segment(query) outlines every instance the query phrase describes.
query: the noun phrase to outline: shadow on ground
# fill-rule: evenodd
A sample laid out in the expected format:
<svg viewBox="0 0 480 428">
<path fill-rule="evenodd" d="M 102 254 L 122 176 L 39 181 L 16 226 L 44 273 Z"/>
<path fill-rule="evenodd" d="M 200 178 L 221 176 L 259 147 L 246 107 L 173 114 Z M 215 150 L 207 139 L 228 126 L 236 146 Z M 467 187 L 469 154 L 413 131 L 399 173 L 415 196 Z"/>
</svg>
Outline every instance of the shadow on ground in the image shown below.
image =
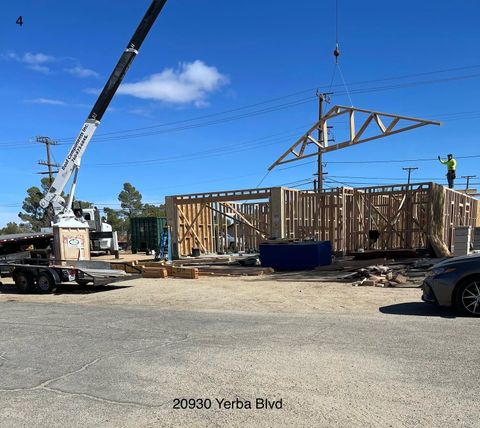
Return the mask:
<svg viewBox="0 0 480 428">
<path fill-rule="evenodd" d="M 57 288 L 53 294 L 57 295 L 78 294 L 91 294 L 115 290 L 120 289 L 130 288 L 131 286 L 108 285 L 104 286 L 85 286 L 81 287 L 77 285 L 63 285 Z M 24 295 L 29 294 L 33 295 L 40 294 L 35 292 L 27 293 L 22 293 L 13 285 L 7 284 L 9 285 L 3 284 L 5 285 L 0 285 L 0 294 L 7 295 Z"/>
<path fill-rule="evenodd" d="M 395 315 L 420 316 L 451 318 L 464 317 L 462 315 L 449 308 L 445 308 L 421 302 L 408 302 L 404 303 L 396 304 L 380 307 L 379 311 L 384 314 Z"/>
</svg>

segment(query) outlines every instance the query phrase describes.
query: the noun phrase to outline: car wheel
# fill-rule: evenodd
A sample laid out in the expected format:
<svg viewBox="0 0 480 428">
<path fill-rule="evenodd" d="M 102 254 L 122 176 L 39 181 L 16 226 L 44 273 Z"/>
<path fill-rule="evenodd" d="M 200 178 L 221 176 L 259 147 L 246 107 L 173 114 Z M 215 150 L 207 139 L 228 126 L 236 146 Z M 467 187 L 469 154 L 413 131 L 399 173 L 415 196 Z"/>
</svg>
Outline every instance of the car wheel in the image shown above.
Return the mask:
<svg viewBox="0 0 480 428">
<path fill-rule="evenodd" d="M 45 294 L 53 292 L 56 288 L 56 285 L 54 279 L 47 273 L 43 272 L 38 275 L 37 280 L 37 288 L 40 293 L 45 293 Z"/>
<path fill-rule="evenodd" d="M 480 316 L 480 278 L 473 278 L 475 279 L 468 280 L 461 284 L 458 289 L 456 295 L 456 308 L 463 313 L 472 316 Z"/>
</svg>

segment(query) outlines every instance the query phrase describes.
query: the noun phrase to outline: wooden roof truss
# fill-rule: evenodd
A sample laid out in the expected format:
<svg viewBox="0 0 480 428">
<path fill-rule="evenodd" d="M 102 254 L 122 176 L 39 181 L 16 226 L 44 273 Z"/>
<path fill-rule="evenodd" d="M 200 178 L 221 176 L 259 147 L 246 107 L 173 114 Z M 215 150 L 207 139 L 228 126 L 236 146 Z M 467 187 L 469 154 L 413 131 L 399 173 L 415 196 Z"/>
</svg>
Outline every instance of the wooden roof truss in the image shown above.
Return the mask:
<svg viewBox="0 0 480 428">
<path fill-rule="evenodd" d="M 269 167 L 269 171 L 279 165 L 318 155 L 319 151 L 325 153 L 396 134 L 428 125 L 441 125 L 440 122 L 405 116 L 337 105 L 333 107 L 299 139 L 279 158 Z M 329 121 L 343 115 L 348 116 L 349 134 L 349 139 L 345 141 L 331 145 L 329 145 L 328 136 L 328 125 Z M 356 126 L 356 113 L 362 113 L 361 122 L 360 126 Z M 322 141 L 319 141 L 317 135 L 318 131 L 322 131 Z M 367 128 L 369 131 L 367 136 L 366 134 Z M 314 152 L 311 151 L 313 146 Z"/>
</svg>

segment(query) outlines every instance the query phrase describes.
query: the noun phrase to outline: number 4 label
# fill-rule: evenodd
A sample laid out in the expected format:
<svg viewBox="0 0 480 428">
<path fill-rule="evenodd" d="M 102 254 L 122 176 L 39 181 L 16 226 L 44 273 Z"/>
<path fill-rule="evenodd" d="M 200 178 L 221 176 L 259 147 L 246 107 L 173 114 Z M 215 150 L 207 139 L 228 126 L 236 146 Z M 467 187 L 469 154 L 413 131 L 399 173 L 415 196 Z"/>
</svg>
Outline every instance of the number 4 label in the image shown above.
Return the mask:
<svg viewBox="0 0 480 428">
<path fill-rule="evenodd" d="M 17 20 L 16 19 L 16 24 L 20 25 L 21 27 L 23 24 L 23 20 L 22 16 L 19 16 Z"/>
</svg>

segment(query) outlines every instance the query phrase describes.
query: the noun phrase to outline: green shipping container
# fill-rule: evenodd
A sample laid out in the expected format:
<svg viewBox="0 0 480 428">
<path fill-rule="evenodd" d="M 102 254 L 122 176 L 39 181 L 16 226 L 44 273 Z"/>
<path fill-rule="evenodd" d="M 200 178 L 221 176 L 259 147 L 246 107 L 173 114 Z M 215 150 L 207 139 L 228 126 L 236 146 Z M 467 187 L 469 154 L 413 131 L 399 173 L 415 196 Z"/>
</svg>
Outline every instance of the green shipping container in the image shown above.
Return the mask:
<svg viewBox="0 0 480 428">
<path fill-rule="evenodd" d="M 160 245 L 162 232 L 166 224 L 166 218 L 158 217 L 133 217 L 130 221 L 131 245 L 132 253 L 141 252 L 149 252 L 152 250 L 158 251 Z"/>
</svg>

